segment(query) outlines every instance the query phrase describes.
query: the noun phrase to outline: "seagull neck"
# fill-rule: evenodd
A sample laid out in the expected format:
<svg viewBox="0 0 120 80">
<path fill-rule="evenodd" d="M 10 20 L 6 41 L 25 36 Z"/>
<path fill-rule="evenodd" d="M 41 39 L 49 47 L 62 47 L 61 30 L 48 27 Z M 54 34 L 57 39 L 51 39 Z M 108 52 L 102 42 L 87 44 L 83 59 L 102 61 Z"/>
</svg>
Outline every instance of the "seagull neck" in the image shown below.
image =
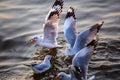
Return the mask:
<svg viewBox="0 0 120 80">
<path fill-rule="evenodd" d="M 49 64 L 51 62 L 46 58 L 45 57 L 44 62 Z"/>
</svg>

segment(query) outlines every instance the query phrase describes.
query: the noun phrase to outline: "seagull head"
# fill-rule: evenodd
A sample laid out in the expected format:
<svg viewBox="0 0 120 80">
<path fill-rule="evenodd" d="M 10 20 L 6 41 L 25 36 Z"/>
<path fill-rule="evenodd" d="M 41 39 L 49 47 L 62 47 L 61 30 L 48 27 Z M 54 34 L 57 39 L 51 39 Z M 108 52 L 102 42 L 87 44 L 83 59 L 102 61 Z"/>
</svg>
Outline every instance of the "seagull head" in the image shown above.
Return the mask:
<svg viewBox="0 0 120 80">
<path fill-rule="evenodd" d="M 50 60 L 51 60 L 52 56 L 51 55 L 47 55 L 45 58 L 45 59 Z"/>
<path fill-rule="evenodd" d="M 30 42 L 33 43 L 34 43 L 41 40 L 40 36 L 34 36 L 31 40 L 30 38 Z"/>
<path fill-rule="evenodd" d="M 61 72 L 59 73 L 55 76 L 55 80 L 66 80 L 67 76 L 67 74 L 65 72 Z"/>
</svg>

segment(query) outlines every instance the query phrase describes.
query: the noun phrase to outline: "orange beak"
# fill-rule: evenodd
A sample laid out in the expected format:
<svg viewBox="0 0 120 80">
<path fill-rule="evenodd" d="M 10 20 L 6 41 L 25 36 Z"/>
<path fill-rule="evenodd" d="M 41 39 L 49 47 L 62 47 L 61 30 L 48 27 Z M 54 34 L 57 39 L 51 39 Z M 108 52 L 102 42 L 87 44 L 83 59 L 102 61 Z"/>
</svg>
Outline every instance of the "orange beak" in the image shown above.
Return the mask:
<svg viewBox="0 0 120 80">
<path fill-rule="evenodd" d="M 35 39 L 31 39 L 30 42 L 33 43 L 35 42 Z"/>
</svg>

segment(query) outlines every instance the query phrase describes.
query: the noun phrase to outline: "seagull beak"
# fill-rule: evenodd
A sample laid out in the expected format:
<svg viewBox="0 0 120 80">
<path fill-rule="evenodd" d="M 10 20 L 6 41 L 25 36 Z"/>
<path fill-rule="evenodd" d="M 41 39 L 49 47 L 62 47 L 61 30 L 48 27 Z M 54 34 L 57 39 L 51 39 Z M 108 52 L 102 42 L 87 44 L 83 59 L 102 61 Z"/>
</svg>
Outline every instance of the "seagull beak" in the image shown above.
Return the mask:
<svg viewBox="0 0 120 80">
<path fill-rule="evenodd" d="M 33 43 L 35 42 L 35 39 L 30 39 L 30 42 Z"/>
</svg>

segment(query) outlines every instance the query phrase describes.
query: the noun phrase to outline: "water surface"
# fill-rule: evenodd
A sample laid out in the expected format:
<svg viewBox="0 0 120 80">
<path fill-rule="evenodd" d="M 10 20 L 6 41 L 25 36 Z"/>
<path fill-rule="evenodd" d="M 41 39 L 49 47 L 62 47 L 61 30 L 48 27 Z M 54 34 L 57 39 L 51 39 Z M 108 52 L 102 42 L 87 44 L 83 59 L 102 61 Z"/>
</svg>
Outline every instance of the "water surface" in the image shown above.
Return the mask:
<svg viewBox="0 0 120 80">
<path fill-rule="evenodd" d="M 31 69 L 24 65 L 24 64 L 28 64 L 36 61 L 32 58 L 35 56 L 36 48 L 33 44 L 28 43 L 28 41 L 31 37 L 35 35 L 39 35 L 42 36 L 43 28 L 43 24 L 46 15 L 50 9 L 54 1 L 55 0 L 0 0 L 0 80 L 34 80 L 33 77 L 33 73 Z M 64 3 L 63 13 L 61 14 L 59 26 L 58 31 L 59 29 L 59 33 L 58 37 L 62 40 L 60 41 L 64 40 L 63 31 L 63 27 L 64 19 L 67 9 L 72 5 L 75 9 L 77 20 L 77 27 L 78 32 L 79 32 L 93 25 L 102 21 L 106 22 L 105 23 L 99 33 L 99 42 L 97 47 L 97 51 L 96 55 L 94 55 L 90 64 L 89 70 L 90 70 L 89 74 L 93 74 L 96 75 L 96 80 L 119 80 L 120 71 L 119 67 L 120 67 L 120 19 L 120 0 L 65 0 Z"/>
</svg>

